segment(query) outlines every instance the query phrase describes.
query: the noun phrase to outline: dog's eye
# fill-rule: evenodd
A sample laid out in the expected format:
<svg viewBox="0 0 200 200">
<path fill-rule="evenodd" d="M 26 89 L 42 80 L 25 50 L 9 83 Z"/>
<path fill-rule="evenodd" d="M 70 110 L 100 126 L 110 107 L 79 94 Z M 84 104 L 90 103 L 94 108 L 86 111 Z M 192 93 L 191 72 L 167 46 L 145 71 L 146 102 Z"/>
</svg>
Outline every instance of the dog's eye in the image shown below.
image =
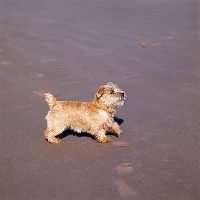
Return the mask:
<svg viewBox="0 0 200 200">
<path fill-rule="evenodd" d="M 110 94 L 114 94 L 114 91 L 111 91 Z"/>
</svg>

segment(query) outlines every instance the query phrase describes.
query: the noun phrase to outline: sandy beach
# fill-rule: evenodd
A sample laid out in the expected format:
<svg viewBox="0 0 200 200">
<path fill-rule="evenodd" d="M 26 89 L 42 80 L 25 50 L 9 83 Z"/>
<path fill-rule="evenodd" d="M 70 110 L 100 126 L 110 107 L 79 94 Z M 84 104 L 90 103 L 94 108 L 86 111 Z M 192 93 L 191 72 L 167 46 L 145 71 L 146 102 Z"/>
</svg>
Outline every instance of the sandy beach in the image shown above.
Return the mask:
<svg viewBox="0 0 200 200">
<path fill-rule="evenodd" d="M 199 51 L 198 47 L 199 37 L 199 2 L 195 0 L 148 0 L 36 0 L 32 1 L 22 0 L 0 0 L 0 138 L 0 199 L 7 200 L 111 200 L 131 199 L 142 200 L 199 200 L 199 135 L 200 131 L 199 118 Z M 48 144 L 43 135 L 46 125 L 45 116 L 50 108 L 44 100 L 43 92 L 50 92 L 59 100 L 92 101 L 93 97 L 99 86 L 103 85 L 110 81 L 114 82 L 127 92 L 127 99 L 124 106 L 117 111 L 116 118 L 123 132 L 120 138 L 110 135 L 112 141 L 107 144 L 101 144 L 86 134 L 77 134 L 68 130 L 66 135 L 58 145 Z"/>
</svg>

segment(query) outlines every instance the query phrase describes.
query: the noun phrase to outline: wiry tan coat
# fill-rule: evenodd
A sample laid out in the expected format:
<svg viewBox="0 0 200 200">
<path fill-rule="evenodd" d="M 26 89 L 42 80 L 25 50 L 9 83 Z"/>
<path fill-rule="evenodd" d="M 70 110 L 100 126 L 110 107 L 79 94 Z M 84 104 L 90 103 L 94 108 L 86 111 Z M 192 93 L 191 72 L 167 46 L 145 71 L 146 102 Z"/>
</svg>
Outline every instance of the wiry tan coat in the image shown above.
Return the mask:
<svg viewBox="0 0 200 200">
<path fill-rule="evenodd" d="M 45 93 L 46 100 L 50 107 L 50 111 L 48 113 L 46 117 L 47 123 L 47 128 L 44 134 L 45 138 L 51 143 L 59 143 L 60 139 L 54 136 L 60 135 L 64 130 L 69 128 L 79 133 L 84 132 L 90 133 L 92 135 L 100 142 L 103 143 L 109 142 L 111 140 L 105 135 L 107 131 L 108 132 L 112 132 L 118 134 L 116 135 L 120 137 L 121 131 L 118 124 L 114 120 L 114 114 L 116 113 L 116 109 L 123 104 L 126 97 L 125 92 L 121 90 L 118 86 L 110 82 L 105 85 L 100 87 L 97 93 L 96 93 L 92 102 L 87 102 L 65 101 L 57 101 L 53 95 L 49 93 Z"/>
</svg>

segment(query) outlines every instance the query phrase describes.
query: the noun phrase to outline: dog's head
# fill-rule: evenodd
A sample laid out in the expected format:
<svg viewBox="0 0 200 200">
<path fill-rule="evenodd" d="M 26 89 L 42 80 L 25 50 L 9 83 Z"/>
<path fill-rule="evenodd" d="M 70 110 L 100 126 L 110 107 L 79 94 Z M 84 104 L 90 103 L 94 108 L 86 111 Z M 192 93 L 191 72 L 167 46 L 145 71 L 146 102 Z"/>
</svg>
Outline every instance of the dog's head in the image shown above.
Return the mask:
<svg viewBox="0 0 200 200">
<path fill-rule="evenodd" d="M 105 85 L 100 87 L 95 95 L 95 100 L 100 102 L 101 103 L 105 104 L 107 107 L 111 107 L 115 109 L 119 108 L 118 107 L 123 105 L 126 98 L 126 93 L 115 84 L 111 83 L 113 82 L 109 82 Z"/>
</svg>

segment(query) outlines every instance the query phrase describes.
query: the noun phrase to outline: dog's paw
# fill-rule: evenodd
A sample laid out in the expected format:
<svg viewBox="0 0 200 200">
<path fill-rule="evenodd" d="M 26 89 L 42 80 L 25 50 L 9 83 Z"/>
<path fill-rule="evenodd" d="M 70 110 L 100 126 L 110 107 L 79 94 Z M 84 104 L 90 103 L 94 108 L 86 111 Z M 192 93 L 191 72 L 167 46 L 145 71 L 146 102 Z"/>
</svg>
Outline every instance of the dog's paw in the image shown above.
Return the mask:
<svg viewBox="0 0 200 200">
<path fill-rule="evenodd" d="M 106 136 L 102 138 L 103 139 L 97 140 L 101 143 L 109 143 L 110 142 L 110 138 Z"/>
<path fill-rule="evenodd" d="M 54 144 L 59 144 L 61 141 L 61 139 L 54 137 L 50 138 L 48 140 L 49 143 Z"/>
</svg>

